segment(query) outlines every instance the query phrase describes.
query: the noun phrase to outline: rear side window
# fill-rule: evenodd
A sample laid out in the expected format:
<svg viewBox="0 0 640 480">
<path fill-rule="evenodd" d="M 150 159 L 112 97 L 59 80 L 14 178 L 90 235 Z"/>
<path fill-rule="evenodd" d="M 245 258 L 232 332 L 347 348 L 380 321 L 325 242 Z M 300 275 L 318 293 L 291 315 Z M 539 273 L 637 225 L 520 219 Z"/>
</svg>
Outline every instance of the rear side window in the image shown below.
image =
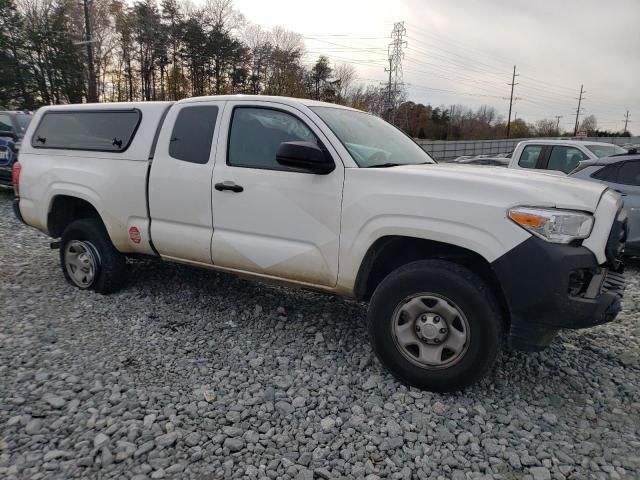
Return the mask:
<svg viewBox="0 0 640 480">
<path fill-rule="evenodd" d="M 620 166 L 618 173 L 618 183 L 628 185 L 636 186 L 640 186 L 640 161 L 628 161 Z"/>
<path fill-rule="evenodd" d="M 218 115 L 218 106 L 191 106 L 182 108 L 178 114 L 171 136 L 169 150 L 169 155 L 173 158 L 193 163 L 202 164 L 206 164 L 209 160 L 213 134 L 215 129 L 216 120 Z"/>
<path fill-rule="evenodd" d="M 536 168 L 539 159 L 543 148 L 541 145 L 526 145 L 523 150 L 519 160 L 518 165 L 523 168 Z"/>
<path fill-rule="evenodd" d="M 591 177 L 600 180 L 610 182 L 616 182 L 617 178 L 617 174 L 619 165 L 615 164 L 611 165 L 602 168 L 591 175 Z"/>
<path fill-rule="evenodd" d="M 138 127 L 142 114 L 137 110 L 103 110 L 101 111 L 55 111 L 45 113 L 40 121 L 31 141 L 33 148 L 43 148 L 115 152 L 123 152 L 128 148 Z"/>
</svg>

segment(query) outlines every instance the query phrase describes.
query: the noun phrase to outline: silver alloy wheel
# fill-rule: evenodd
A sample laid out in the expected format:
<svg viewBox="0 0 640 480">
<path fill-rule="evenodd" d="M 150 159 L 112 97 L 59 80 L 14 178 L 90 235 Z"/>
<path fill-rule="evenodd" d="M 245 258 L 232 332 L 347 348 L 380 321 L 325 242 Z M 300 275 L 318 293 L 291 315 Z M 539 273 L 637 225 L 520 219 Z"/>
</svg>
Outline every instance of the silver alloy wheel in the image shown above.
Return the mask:
<svg viewBox="0 0 640 480">
<path fill-rule="evenodd" d="M 421 293 L 406 298 L 397 306 L 393 314 L 392 323 L 392 335 L 395 343 L 399 350 L 406 359 L 420 367 L 428 369 L 439 369 L 451 367 L 462 359 L 468 347 L 470 335 L 469 324 L 462 310 L 450 300 L 437 294 L 429 293 Z"/>
<path fill-rule="evenodd" d="M 96 278 L 99 262 L 97 251 L 91 243 L 86 241 L 72 240 L 67 245 L 65 249 L 64 256 L 65 268 L 72 281 L 80 288 L 87 288 L 91 286 Z"/>
</svg>

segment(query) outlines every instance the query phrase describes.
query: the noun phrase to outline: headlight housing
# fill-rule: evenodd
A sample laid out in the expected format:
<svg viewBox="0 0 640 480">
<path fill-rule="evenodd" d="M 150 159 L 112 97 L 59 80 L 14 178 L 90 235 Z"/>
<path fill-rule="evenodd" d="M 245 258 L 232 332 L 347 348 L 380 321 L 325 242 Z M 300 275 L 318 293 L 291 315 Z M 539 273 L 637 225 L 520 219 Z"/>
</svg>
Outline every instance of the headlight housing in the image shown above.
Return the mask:
<svg viewBox="0 0 640 480">
<path fill-rule="evenodd" d="M 528 207 L 514 207 L 508 211 L 509 218 L 515 223 L 531 233 L 547 241 L 554 243 L 567 244 L 575 240 L 579 240 L 587 238 L 590 234 L 594 223 L 594 219 L 592 215 L 578 211 L 551 209 Z"/>
</svg>

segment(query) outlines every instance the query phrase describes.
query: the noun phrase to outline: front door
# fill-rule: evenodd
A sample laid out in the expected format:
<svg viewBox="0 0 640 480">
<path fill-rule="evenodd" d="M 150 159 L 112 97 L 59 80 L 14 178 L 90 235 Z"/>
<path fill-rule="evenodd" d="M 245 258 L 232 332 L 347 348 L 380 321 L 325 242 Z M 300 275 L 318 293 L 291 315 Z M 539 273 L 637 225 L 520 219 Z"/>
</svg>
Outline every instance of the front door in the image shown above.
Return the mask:
<svg viewBox="0 0 640 480">
<path fill-rule="evenodd" d="M 230 269 L 325 286 L 334 286 L 337 282 L 340 224 L 344 168 L 337 154 L 320 131 L 304 112 L 289 106 L 272 102 L 237 102 L 228 102 L 222 123 L 230 128 L 228 136 L 220 141 L 213 177 L 213 218 L 214 230 L 212 248 L 214 265 Z M 276 160 L 276 151 L 281 142 L 300 141 L 312 142 L 327 149 L 337 167 L 327 175 L 304 173 L 279 165 Z"/>
</svg>

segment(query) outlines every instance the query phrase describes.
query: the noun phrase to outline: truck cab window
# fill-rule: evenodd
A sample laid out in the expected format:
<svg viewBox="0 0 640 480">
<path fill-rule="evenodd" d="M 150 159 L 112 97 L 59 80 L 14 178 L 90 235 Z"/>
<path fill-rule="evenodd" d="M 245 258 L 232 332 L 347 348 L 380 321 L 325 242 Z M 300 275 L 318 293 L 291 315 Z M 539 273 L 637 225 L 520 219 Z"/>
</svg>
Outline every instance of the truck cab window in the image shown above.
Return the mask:
<svg viewBox="0 0 640 480">
<path fill-rule="evenodd" d="M 527 145 L 523 150 L 519 160 L 518 165 L 523 168 L 536 168 L 542 149 L 542 145 Z"/>
<path fill-rule="evenodd" d="M 202 106 L 190 106 L 182 108 L 178 114 L 170 139 L 169 155 L 176 159 L 199 164 L 206 164 L 209 159 L 213 135 L 218 114 L 218 106 L 204 105 Z"/>
<path fill-rule="evenodd" d="M 558 170 L 568 174 L 576 168 L 580 161 L 588 159 L 589 157 L 575 147 L 565 146 L 553 146 L 549 159 L 547 168 L 550 170 Z"/>
<path fill-rule="evenodd" d="M 268 169 L 286 170 L 287 169 L 276 162 L 276 151 L 281 143 L 292 141 L 303 141 L 319 144 L 315 134 L 300 120 L 294 116 L 283 111 L 264 108 L 236 107 L 233 113 L 229 142 L 227 163 L 232 166 Z"/>
</svg>

